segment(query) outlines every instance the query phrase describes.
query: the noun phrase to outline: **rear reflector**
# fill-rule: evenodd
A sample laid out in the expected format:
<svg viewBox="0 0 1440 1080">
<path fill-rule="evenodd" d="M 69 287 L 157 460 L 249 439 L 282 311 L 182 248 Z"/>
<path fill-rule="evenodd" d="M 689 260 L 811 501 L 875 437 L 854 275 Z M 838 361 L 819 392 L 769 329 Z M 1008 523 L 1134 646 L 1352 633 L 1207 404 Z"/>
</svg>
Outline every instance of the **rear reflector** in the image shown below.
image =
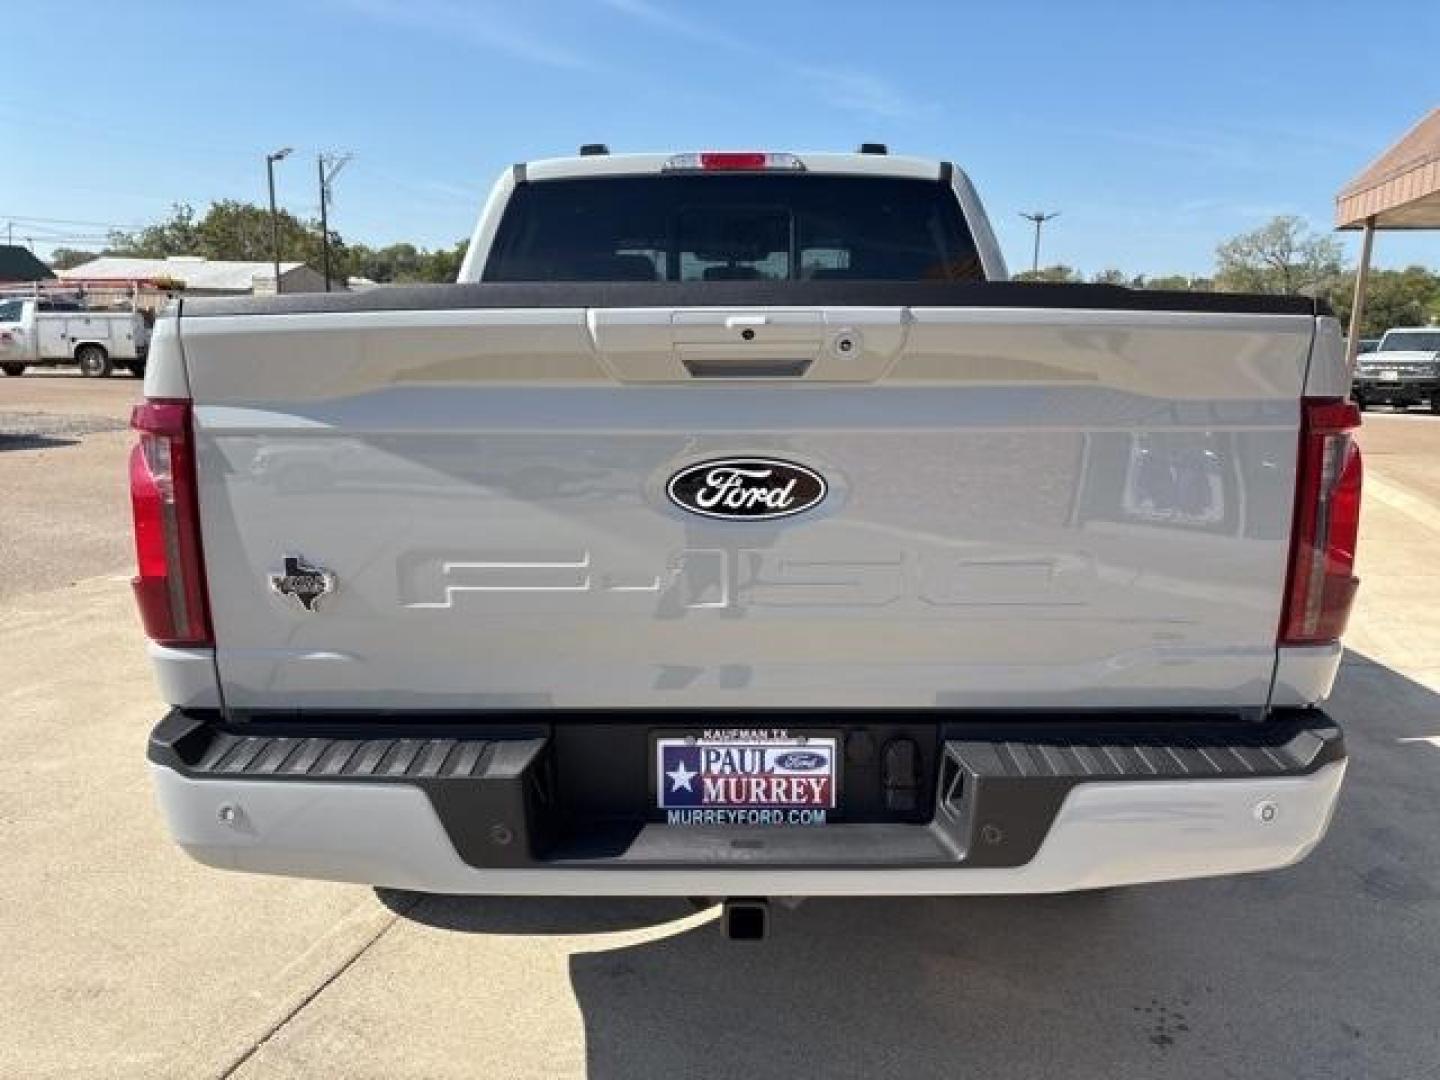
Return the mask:
<svg viewBox="0 0 1440 1080">
<path fill-rule="evenodd" d="M 1351 433 L 1360 426 L 1360 412 L 1354 403 L 1336 398 L 1306 398 L 1302 403 L 1300 442 L 1297 469 L 1296 502 L 1285 603 L 1279 635 L 1280 645 L 1305 645 L 1335 642 L 1343 633 L 1358 584 L 1353 569 L 1358 529 L 1362 479 L 1362 457 Z"/>
<path fill-rule="evenodd" d="M 747 152 L 708 152 L 678 154 L 669 158 L 664 165 L 664 171 L 801 171 L 805 167 L 799 158 L 789 153 Z"/>
<path fill-rule="evenodd" d="M 138 570 L 133 586 L 146 634 L 158 643 L 176 646 L 203 646 L 213 644 L 205 586 L 200 536 L 191 404 L 185 400 L 148 399 L 134 408 L 130 426 L 139 433 L 139 441 L 132 451 L 129 470 Z"/>
</svg>

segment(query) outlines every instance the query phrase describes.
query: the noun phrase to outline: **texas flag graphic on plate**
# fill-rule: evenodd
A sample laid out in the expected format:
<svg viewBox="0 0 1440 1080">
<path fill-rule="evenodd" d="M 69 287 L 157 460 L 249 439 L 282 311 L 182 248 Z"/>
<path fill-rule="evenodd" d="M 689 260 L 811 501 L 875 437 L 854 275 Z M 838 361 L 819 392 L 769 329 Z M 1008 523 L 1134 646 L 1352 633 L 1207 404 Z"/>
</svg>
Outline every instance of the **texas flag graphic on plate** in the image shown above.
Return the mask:
<svg viewBox="0 0 1440 1080">
<path fill-rule="evenodd" d="M 680 825 L 824 825 L 828 811 L 835 807 L 837 746 L 835 737 L 792 737 L 764 732 L 707 732 L 704 737 L 663 737 L 656 741 L 658 806 L 667 812 L 667 822 Z"/>
</svg>

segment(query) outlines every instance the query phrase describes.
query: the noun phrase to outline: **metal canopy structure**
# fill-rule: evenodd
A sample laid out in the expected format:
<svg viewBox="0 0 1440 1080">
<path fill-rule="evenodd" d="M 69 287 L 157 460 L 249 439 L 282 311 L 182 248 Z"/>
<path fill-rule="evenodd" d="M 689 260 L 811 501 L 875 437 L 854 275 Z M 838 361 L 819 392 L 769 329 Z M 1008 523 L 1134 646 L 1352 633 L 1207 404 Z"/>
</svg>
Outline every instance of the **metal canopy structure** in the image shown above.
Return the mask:
<svg viewBox="0 0 1440 1080">
<path fill-rule="evenodd" d="M 1396 230 L 1440 229 L 1440 107 L 1436 108 L 1342 189 L 1336 198 L 1336 228 L 1342 230 L 1364 230 L 1349 331 L 1348 360 L 1353 365 L 1357 351 L 1374 234 L 1377 229 Z"/>
</svg>

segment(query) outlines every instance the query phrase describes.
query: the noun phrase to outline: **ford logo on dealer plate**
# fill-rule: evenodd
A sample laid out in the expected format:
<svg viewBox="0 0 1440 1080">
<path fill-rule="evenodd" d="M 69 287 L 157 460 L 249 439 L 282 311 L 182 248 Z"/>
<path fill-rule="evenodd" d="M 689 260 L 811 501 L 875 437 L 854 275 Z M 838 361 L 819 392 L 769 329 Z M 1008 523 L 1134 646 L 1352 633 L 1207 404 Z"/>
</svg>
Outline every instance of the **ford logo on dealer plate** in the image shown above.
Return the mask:
<svg viewBox="0 0 1440 1080">
<path fill-rule="evenodd" d="M 713 518 L 736 520 L 767 520 L 795 515 L 818 505 L 827 495 L 827 483 L 820 474 L 804 466 L 779 460 L 760 458 L 729 458 L 712 460 L 688 466 L 673 475 L 667 485 L 667 494 L 674 503 L 689 512 Z"/>
<path fill-rule="evenodd" d="M 805 771 L 814 771 L 824 767 L 828 760 L 823 756 L 814 752 L 798 751 L 789 751 L 779 756 L 776 760 L 776 764 L 781 768 L 792 772 Z"/>
</svg>

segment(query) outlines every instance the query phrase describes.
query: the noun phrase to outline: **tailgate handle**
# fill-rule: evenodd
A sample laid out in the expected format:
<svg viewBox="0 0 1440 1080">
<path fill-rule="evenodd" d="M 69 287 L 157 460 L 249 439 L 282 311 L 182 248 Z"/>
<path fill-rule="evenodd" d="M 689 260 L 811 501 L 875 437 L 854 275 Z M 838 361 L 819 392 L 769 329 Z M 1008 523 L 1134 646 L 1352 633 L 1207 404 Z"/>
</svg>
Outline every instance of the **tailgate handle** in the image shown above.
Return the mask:
<svg viewBox="0 0 1440 1080">
<path fill-rule="evenodd" d="M 682 357 L 683 365 L 693 378 L 801 378 L 811 366 L 812 358 L 808 357 L 773 359 L 745 357 Z"/>
</svg>

